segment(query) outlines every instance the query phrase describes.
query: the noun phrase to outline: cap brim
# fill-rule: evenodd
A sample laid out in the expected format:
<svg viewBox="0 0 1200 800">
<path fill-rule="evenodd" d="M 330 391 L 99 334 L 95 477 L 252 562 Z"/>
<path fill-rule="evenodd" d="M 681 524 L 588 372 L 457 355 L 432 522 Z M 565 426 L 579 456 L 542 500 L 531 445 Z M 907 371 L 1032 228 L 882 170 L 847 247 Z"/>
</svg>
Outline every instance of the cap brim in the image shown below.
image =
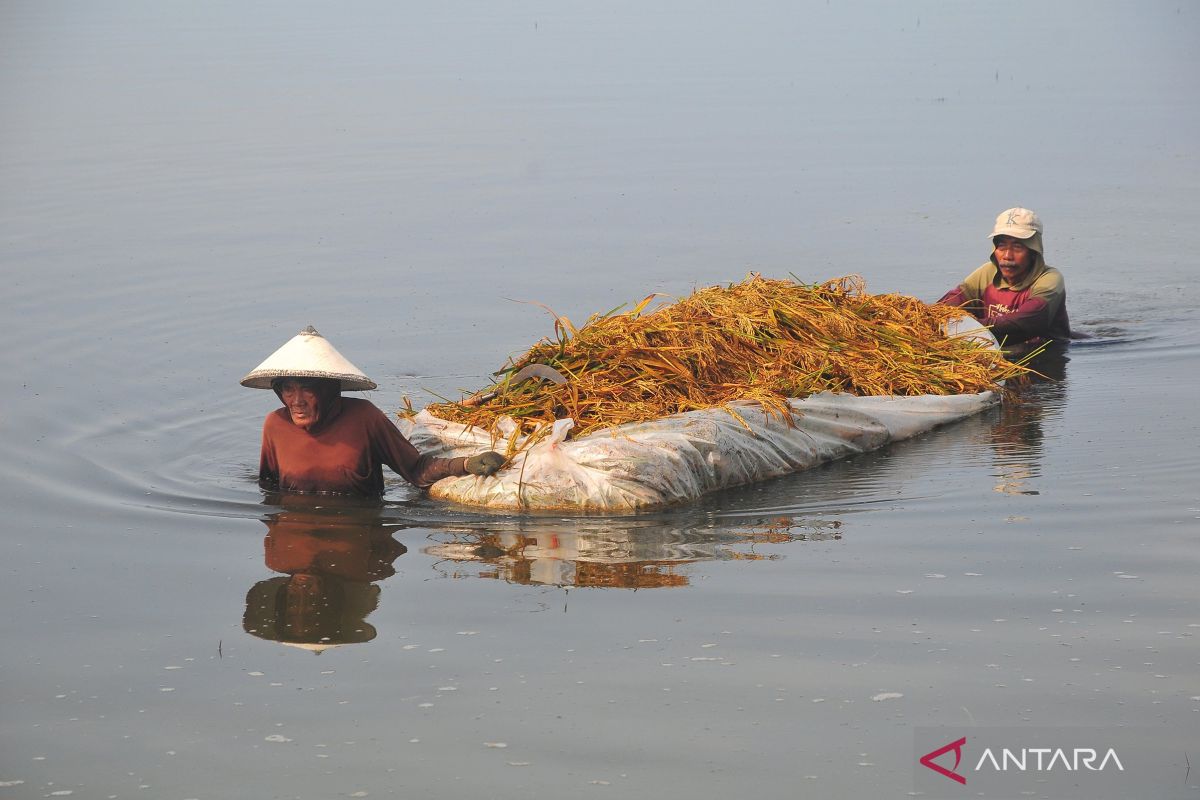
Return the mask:
<svg viewBox="0 0 1200 800">
<path fill-rule="evenodd" d="M 987 238 L 991 240 L 998 236 L 1009 236 L 1020 239 L 1027 239 L 1032 238 L 1039 233 L 1036 229 L 1023 228 L 1007 228 L 994 230 Z"/>
</svg>

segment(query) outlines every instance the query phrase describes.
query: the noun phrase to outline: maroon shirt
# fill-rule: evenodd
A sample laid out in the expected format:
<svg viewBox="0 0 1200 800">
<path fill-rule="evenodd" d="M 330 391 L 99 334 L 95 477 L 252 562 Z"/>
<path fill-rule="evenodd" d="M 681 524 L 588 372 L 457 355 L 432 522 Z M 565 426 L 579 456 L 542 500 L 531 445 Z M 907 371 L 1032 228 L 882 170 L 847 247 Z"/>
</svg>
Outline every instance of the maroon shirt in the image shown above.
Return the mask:
<svg viewBox="0 0 1200 800">
<path fill-rule="evenodd" d="M 306 430 L 293 424 L 286 407 L 270 412 L 264 422 L 259 476 L 261 485 L 267 489 L 306 493 L 329 493 L 379 496 L 384 490 L 382 468 L 385 464 L 409 482 L 424 489 L 444 477 L 466 475 L 463 458 L 444 459 L 420 454 L 379 409 L 368 401 L 355 398 L 338 398 L 329 412 L 322 411 L 317 423 Z"/>
<path fill-rule="evenodd" d="M 983 324 L 989 327 L 1002 344 L 1010 345 L 1025 342 L 1036 344 L 1046 340 L 1067 341 L 1071 336 L 1065 300 L 1066 296 L 1065 284 L 1059 271 L 1045 264 L 1038 253 L 1033 269 L 1016 284 L 1009 284 L 1000 273 L 993 259 L 968 275 L 960 285 L 943 296 L 938 302 L 962 307 L 970 312 Z"/>
</svg>

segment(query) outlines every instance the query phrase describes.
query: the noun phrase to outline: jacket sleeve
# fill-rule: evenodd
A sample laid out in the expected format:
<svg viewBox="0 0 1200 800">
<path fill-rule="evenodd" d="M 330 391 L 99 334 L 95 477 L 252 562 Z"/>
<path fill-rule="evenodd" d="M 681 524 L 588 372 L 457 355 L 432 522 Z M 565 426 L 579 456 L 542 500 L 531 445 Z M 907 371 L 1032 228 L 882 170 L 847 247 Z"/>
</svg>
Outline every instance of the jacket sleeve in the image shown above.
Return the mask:
<svg viewBox="0 0 1200 800">
<path fill-rule="evenodd" d="M 1001 340 L 1025 341 L 1032 338 L 1050 336 L 1052 323 L 1065 298 L 1065 284 L 1060 274 L 1055 271 L 1044 273 L 1035 281 L 1026 300 L 1012 312 L 988 315 L 982 320 L 984 324 L 990 326 L 994 335 Z"/>
<path fill-rule="evenodd" d="M 447 459 L 420 454 L 383 412 L 377 409 L 370 426 L 371 445 L 380 461 L 388 466 L 407 481 L 423 490 L 444 477 L 466 475 L 464 458 L 459 457 Z"/>
<path fill-rule="evenodd" d="M 962 308 L 977 318 L 982 319 L 984 311 L 982 299 L 985 287 L 990 281 L 990 272 L 989 267 L 995 268 L 989 263 L 982 266 L 971 273 L 956 287 L 949 291 L 938 300 L 939 304 L 950 305 Z"/>
</svg>

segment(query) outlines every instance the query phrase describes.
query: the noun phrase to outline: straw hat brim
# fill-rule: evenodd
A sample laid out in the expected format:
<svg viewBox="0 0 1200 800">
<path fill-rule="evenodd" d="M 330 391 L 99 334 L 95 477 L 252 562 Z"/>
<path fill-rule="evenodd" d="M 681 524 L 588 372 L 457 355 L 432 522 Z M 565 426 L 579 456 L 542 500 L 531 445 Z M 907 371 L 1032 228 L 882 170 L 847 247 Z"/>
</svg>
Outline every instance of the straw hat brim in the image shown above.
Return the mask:
<svg viewBox="0 0 1200 800">
<path fill-rule="evenodd" d="M 271 389 L 273 380 L 280 378 L 320 378 L 335 379 L 341 381 L 341 387 L 343 391 L 372 390 L 377 388 L 377 384 L 362 374 L 340 373 L 310 370 L 284 369 L 275 369 L 269 370 L 255 369 L 239 382 L 247 388 L 266 389 Z"/>
</svg>

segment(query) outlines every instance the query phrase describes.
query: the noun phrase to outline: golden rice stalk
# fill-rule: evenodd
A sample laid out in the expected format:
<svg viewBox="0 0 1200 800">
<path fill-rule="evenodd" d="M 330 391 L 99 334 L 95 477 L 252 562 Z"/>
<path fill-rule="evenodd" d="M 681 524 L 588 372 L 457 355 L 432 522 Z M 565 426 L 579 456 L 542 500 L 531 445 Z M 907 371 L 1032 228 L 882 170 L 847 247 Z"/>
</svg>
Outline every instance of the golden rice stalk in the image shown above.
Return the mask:
<svg viewBox="0 0 1200 800">
<path fill-rule="evenodd" d="M 848 276 L 818 285 L 750 276 L 742 283 L 698 289 L 689 297 L 646 311 L 655 295 L 648 296 L 629 311 L 594 315 L 578 328 L 563 316 L 556 319 L 553 337 L 541 340 L 497 374 L 507 376 L 531 363 L 548 364 L 568 378 L 566 386 L 532 381 L 517 385 L 496 384 L 497 397 L 475 408 L 448 401 L 428 407 L 438 417 L 497 433 L 496 422 L 502 415 L 515 419 L 521 434 L 544 434 L 556 418 L 573 417 L 577 436 L 625 423 L 646 421 L 685 411 L 721 407 L 740 400 L 751 400 L 791 421 L 787 398 L 801 398 L 826 390 L 861 395 L 961 394 L 999 389 L 999 382 L 1029 371 L 969 338 L 946 338 L 942 325 L 966 313 L 957 308 L 927 304 L 903 295 L 868 295 L 861 277 Z M 507 446 L 510 454 L 517 448 L 513 437 Z"/>
</svg>

